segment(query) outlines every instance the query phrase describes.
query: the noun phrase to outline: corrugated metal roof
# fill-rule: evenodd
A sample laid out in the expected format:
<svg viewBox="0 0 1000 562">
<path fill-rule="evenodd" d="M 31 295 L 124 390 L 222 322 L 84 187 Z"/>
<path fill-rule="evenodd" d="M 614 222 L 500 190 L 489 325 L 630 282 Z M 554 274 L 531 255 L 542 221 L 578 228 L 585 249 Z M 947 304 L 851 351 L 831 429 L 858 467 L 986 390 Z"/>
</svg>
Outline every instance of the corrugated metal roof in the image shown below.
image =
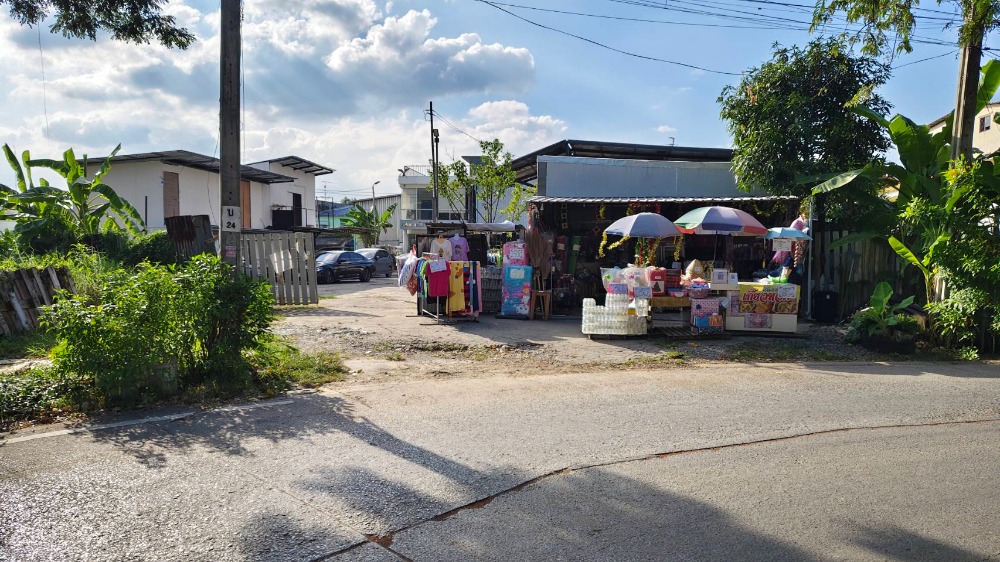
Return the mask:
<svg viewBox="0 0 1000 562">
<path fill-rule="evenodd" d="M 296 156 L 286 156 L 267 160 L 268 163 L 274 163 L 296 170 L 316 176 L 328 174 L 335 172 L 336 170 L 310 161 Z"/>
<path fill-rule="evenodd" d="M 122 162 L 140 162 L 159 161 L 165 164 L 187 167 L 219 174 L 220 162 L 218 158 L 203 155 L 184 150 L 174 150 L 115 156 L 111 163 Z M 240 165 L 240 179 L 268 184 L 293 182 L 294 178 L 280 174 L 258 169 L 245 165 Z"/>
<path fill-rule="evenodd" d="M 557 197 L 535 196 L 528 199 L 528 203 L 584 203 L 607 204 L 652 203 L 733 203 L 763 201 L 794 201 L 799 199 L 797 196 L 758 196 L 736 197 L 664 197 L 660 198 L 648 197 L 607 197 L 603 198 L 583 197 Z"/>
</svg>

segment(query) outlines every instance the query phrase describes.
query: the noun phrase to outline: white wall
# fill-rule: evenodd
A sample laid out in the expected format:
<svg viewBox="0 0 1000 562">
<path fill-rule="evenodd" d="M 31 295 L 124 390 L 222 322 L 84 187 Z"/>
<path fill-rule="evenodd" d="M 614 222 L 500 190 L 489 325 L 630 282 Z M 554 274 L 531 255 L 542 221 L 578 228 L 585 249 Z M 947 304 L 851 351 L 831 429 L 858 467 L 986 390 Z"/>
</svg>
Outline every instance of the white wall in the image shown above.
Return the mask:
<svg viewBox="0 0 1000 562">
<path fill-rule="evenodd" d="M 316 226 L 316 214 L 315 175 L 271 162 L 259 162 L 251 165 L 256 168 L 295 178 L 293 182 L 272 184 L 269 190 L 267 208 L 269 214 L 272 207 L 276 205 L 288 209 L 292 208 L 292 193 L 302 194 L 303 215 L 300 223 L 305 226 Z"/>
<path fill-rule="evenodd" d="M 220 176 L 215 173 L 182 166 L 167 165 L 157 161 L 149 162 L 116 162 L 103 180 L 121 196 L 128 200 L 139 212 L 146 222 L 148 231 L 165 229 L 163 197 L 163 172 L 178 173 L 180 215 L 209 215 L 213 225 L 218 226 L 218 219 L 221 209 Z M 251 228 L 265 228 L 271 224 L 269 186 L 251 181 Z M 148 200 L 148 214 L 145 206 Z"/>
</svg>

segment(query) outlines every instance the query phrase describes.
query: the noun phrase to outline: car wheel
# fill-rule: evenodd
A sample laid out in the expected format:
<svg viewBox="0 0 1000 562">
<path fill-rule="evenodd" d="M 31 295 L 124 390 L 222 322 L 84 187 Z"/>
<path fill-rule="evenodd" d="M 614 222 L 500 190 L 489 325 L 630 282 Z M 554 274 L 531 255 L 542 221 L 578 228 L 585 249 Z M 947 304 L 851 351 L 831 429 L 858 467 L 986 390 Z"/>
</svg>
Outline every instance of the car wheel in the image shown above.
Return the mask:
<svg viewBox="0 0 1000 562">
<path fill-rule="evenodd" d="M 359 276 L 359 280 L 362 282 L 367 282 L 371 280 L 372 274 L 370 270 L 366 268 L 366 269 L 362 270 L 362 271 Z"/>
<path fill-rule="evenodd" d="M 328 271 L 321 271 L 318 276 L 317 280 L 319 284 L 327 284 L 331 283 L 331 273 Z"/>
</svg>

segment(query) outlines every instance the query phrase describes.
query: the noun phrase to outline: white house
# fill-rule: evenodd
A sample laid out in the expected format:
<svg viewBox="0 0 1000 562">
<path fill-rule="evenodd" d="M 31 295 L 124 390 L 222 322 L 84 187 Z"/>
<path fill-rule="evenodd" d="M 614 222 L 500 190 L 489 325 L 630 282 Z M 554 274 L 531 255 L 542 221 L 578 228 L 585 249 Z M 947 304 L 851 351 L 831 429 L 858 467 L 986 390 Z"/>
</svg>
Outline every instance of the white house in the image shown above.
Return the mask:
<svg viewBox="0 0 1000 562">
<path fill-rule="evenodd" d="M 149 230 L 165 229 L 165 218 L 180 215 L 209 215 L 216 226 L 221 205 L 219 159 L 183 150 L 114 156 L 112 166 L 103 180 L 138 210 Z M 290 156 L 241 166 L 241 201 L 243 228 L 258 228 L 298 226 L 314 226 L 316 213 L 310 208 L 315 200 L 315 176 L 332 173 L 333 169 L 296 157 Z M 88 175 L 93 173 L 103 160 L 93 159 L 89 162 Z"/>
<path fill-rule="evenodd" d="M 1000 150 L 1000 124 L 994 122 L 995 115 L 1000 112 L 1000 101 L 989 103 L 977 113 L 973 131 L 973 147 L 987 155 Z M 946 120 L 952 113 L 949 113 L 928 124 L 930 134 L 935 134 L 944 128 Z"/>
</svg>

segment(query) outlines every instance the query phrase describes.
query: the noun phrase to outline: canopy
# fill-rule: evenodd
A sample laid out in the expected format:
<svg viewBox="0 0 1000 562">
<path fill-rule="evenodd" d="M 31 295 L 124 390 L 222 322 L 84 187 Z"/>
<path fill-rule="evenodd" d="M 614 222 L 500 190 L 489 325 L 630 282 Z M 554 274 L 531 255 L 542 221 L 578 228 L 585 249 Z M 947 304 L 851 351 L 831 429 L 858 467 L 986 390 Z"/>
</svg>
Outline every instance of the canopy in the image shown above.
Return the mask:
<svg viewBox="0 0 1000 562">
<path fill-rule="evenodd" d="M 652 238 L 657 239 L 682 235 L 681 231 L 668 219 L 656 213 L 642 212 L 621 218 L 605 229 L 605 233 L 615 235 L 637 238 Z"/>
<path fill-rule="evenodd" d="M 673 222 L 684 234 L 712 234 L 758 236 L 764 236 L 768 231 L 758 220 L 742 210 L 720 206 L 710 206 L 693 209 Z"/>
</svg>

